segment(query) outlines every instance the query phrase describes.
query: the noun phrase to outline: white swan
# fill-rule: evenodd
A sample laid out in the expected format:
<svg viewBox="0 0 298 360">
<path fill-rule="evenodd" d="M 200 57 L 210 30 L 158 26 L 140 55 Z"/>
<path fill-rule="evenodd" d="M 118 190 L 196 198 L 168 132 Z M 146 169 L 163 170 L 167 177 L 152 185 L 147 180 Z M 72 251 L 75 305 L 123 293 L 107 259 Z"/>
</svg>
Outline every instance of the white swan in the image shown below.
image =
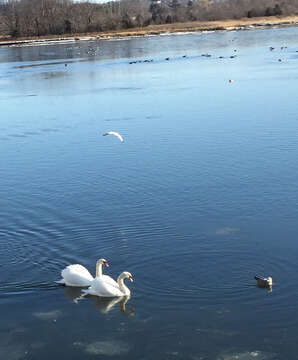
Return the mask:
<svg viewBox="0 0 298 360">
<path fill-rule="evenodd" d="M 81 290 L 86 294 L 93 295 L 103 297 L 113 297 L 130 296 L 130 291 L 126 285 L 124 283 L 124 279 L 127 278 L 133 283 L 133 279 L 131 273 L 127 272 L 122 272 L 118 277 L 116 285 L 107 282 L 101 277 L 96 277 L 91 283 L 90 287 L 87 289 Z"/>
<path fill-rule="evenodd" d="M 112 135 L 117 136 L 115 137 L 119 138 L 119 139 L 122 143 L 124 140 L 122 136 L 117 132 L 113 131 L 110 131 L 105 133 L 104 132 L 103 136 Z"/>
<path fill-rule="evenodd" d="M 87 269 L 83 266 L 79 264 L 75 264 L 65 267 L 61 272 L 62 279 L 56 282 L 59 284 L 70 286 L 85 287 L 90 286 L 94 278 Z M 102 258 L 97 261 L 96 266 L 96 277 L 103 278 L 108 282 L 110 278 L 114 282 L 114 280 L 108 276 L 102 274 L 102 265 L 109 266 L 109 265 L 105 259 Z"/>
</svg>

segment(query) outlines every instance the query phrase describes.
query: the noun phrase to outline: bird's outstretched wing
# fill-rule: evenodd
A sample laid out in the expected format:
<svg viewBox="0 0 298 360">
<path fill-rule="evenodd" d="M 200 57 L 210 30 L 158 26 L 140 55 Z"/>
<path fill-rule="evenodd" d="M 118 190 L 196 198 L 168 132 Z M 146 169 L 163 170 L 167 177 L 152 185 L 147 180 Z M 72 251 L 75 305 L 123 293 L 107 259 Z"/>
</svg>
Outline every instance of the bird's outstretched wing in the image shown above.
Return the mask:
<svg viewBox="0 0 298 360">
<path fill-rule="evenodd" d="M 103 136 L 111 135 L 115 136 L 122 142 L 124 141 L 123 137 L 117 132 L 114 131 L 111 131 L 104 133 Z"/>
</svg>

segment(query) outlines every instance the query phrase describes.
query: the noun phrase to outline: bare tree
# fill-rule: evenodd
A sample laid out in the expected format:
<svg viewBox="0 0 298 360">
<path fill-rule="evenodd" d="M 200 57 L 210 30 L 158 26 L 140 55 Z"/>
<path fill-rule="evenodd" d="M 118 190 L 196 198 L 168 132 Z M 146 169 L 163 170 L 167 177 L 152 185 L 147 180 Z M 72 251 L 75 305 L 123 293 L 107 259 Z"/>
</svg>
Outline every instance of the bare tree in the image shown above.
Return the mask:
<svg viewBox="0 0 298 360">
<path fill-rule="evenodd" d="M 146 26 L 150 24 L 156 24 L 200 20 L 204 21 L 222 19 L 234 19 L 246 17 L 298 14 L 298 0 L 285 0 L 281 1 L 275 0 L 118 0 L 105 3 L 75 2 L 71 0 L 0 0 L 0 35 L 7 35 L 12 37 L 27 36 L 41 36 L 51 34 L 80 33 Z"/>
</svg>

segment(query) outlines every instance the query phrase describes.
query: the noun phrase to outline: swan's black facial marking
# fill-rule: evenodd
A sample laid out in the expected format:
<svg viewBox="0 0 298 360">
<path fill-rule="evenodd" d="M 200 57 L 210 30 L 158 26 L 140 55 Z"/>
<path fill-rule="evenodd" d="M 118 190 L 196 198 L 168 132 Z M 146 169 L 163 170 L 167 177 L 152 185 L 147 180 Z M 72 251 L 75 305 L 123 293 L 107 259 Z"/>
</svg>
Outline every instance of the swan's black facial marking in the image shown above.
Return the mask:
<svg viewBox="0 0 298 360">
<path fill-rule="evenodd" d="M 109 265 L 107 261 L 103 261 L 103 264 L 107 267 L 109 267 Z"/>
</svg>

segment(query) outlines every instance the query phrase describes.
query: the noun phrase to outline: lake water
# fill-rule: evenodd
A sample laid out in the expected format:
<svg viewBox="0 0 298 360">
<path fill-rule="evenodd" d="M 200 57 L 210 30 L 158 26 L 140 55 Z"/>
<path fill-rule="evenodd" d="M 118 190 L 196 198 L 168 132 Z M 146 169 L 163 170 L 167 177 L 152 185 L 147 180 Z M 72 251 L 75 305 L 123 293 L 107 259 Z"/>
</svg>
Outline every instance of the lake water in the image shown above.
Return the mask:
<svg viewBox="0 0 298 360">
<path fill-rule="evenodd" d="M 97 359 L 240 360 L 297 359 L 298 343 L 297 215 L 298 193 L 298 123 L 297 106 L 298 74 L 298 27 L 231 32 L 203 33 L 29 47 L 0 48 L 0 172 L 1 176 L 0 239 L 0 358 L 8 360 Z M 81 290 L 55 285 L 64 266 L 74 263 L 84 264 L 94 275 L 96 260 L 105 257 L 111 265 L 104 272 L 115 278 L 124 270 L 131 271 L 135 281 L 128 284 L 133 294 L 125 306 L 91 297 L 74 302 Z M 254 274 L 274 277 L 273 292 L 256 287 Z M 120 132 L 126 140 L 122 143 L 113 136 L 103 137 L 102 133 L 113 130 Z"/>
</svg>

